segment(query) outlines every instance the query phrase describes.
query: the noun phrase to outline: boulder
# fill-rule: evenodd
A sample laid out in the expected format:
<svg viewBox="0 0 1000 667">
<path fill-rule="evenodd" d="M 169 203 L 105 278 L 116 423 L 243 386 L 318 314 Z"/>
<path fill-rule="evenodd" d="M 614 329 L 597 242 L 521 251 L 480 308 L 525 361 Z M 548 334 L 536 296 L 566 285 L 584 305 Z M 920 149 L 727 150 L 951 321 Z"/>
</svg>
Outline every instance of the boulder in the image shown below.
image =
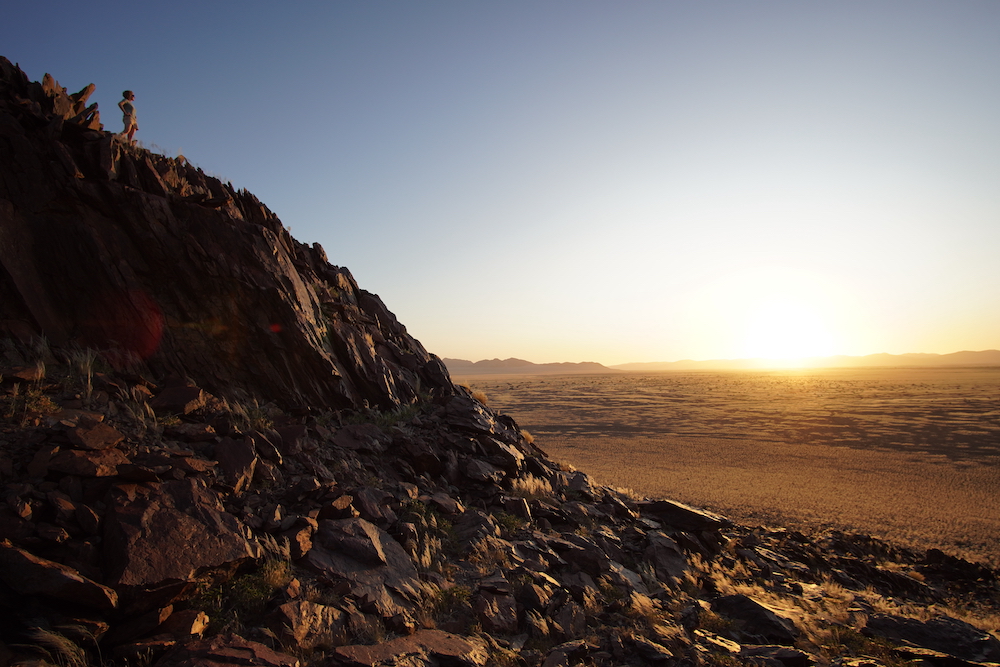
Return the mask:
<svg viewBox="0 0 1000 667">
<path fill-rule="evenodd" d="M 496 593 L 481 589 L 473 601 L 473 610 L 485 631 L 492 634 L 511 635 L 516 633 L 518 624 L 517 603 L 512 595 L 505 593 Z"/>
<path fill-rule="evenodd" d="M 634 650 L 644 659 L 655 664 L 667 662 L 674 659 L 674 654 L 668 649 L 662 645 L 638 635 L 631 637 L 631 643 Z"/>
<path fill-rule="evenodd" d="M 339 647 L 334 650 L 334 658 L 347 667 L 388 667 L 392 665 L 404 665 L 411 667 L 446 665 L 457 667 L 482 667 L 487 663 L 488 654 L 485 644 L 479 639 L 471 637 L 463 637 L 438 630 L 420 630 L 412 635 L 369 646 L 356 645 Z"/>
<path fill-rule="evenodd" d="M 304 600 L 297 600 L 283 604 L 268 617 L 268 625 L 277 635 L 286 646 L 293 646 L 310 651 L 316 647 L 327 648 L 345 643 L 346 637 L 344 626 L 344 612 L 334 607 L 315 603 Z"/>
<path fill-rule="evenodd" d="M 942 652 L 963 660 L 978 662 L 1000 662 L 1000 640 L 986 632 L 970 624 L 948 616 L 941 615 L 926 621 L 889 614 L 875 614 L 869 617 L 863 632 L 867 636 L 880 637 L 896 642 Z"/>
<path fill-rule="evenodd" d="M 731 526 L 732 522 L 725 517 L 672 500 L 658 500 L 639 503 L 639 509 L 641 513 L 650 515 L 658 521 L 673 529 L 696 532 L 717 530 Z"/>
<path fill-rule="evenodd" d="M 104 422 L 100 421 L 83 424 L 67 430 L 67 436 L 72 444 L 79 449 L 90 450 L 101 450 L 115 447 L 126 437 L 116 429 Z"/>
<path fill-rule="evenodd" d="M 650 531 L 647 535 L 649 544 L 645 551 L 646 557 L 653 566 L 658 578 L 665 581 L 682 579 L 688 567 L 686 556 L 677 543 L 661 531 Z"/>
<path fill-rule="evenodd" d="M 236 494 L 241 494 L 252 482 L 258 459 L 253 442 L 249 439 L 236 440 L 226 437 L 215 445 L 215 456 L 219 464 L 219 469 Z"/>
<path fill-rule="evenodd" d="M 333 445 L 354 451 L 369 452 L 380 452 L 384 450 L 384 441 L 388 440 L 379 427 L 374 424 L 352 424 L 339 429 L 334 436 Z"/>
<path fill-rule="evenodd" d="M 6 539 L 0 542 L 0 580 L 14 590 L 24 595 L 39 595 L 68 603 L 101 610 L 112 610 L 118 606 L 118 595 L 114 590 L 89 579 L 68 566 L 41 558 L 13 545 Z"/>
<path fill-rule="evenodd" d="M 791 619 L 780 615 L 772 608 L 746 595 L 737 594 L 719 597 L 711 603 L 712 610 L 722 615 L 739 622 L 741 634 L 749 638 L 757 638 L 765 643 L 772 643 L 782 645 L 793 645 L 799 633 Z"/>
<path fill-rule="evenodd" d="M 194 477 L 181 480 L 132 487 L 113 493 L 111 506 L 105 518 L 104 553 L 107 579 L 119 585 L 148 587 L 169 580 L 189 580 L 198 570 L 237 563 L 262 556 L 261 547 L 250 537 L 248 529 L 235 517 L 223 510 L 217 494 Z"/>
<path fill-rule="evenodd" d="M 421 586 L 416 568 L 404 549 L 384 531 L 364 519 L 320 520 L 318 529 L 313 537 L 313 546 L 299 563 L 325 576 L 346 582 L 351 594 L 362 607 L 387 618 L 415 609 Z"/>
<path fill-rule="evenodd" d="M 197 387 L 184 386 L 166 388 L 150 401 L 150 407 L 159 415 L 188 414 L 204 406 L 208 398 L 204 391 Z"/>
<path fill-rule="evenodd" d="M 258 667 L 299 667 L 300 661 L 293 656 L 275 651 L 260 643 L 249 641 L 236 634 L 220 635 L 205 639 L 192 640 L 175 646 L 154 663 L 153 667 L 244 667 L 251 665 Z"/>
<path fill-rule="evenodd" d="M 94 451 L 63 449 L 53 454 L 47 464 L 47 470 L 82 477 L 111 477 L 118 474 L 119 467 L 130 464 L 128 457 L 118 449 L 109 449 Z"/>
<path fill-rule="evenodd" d="M 785 646 L 758 645 L 741 647 L 738 653 L 738 657 L 746 659 L 751 664 L 770 664 L 782 667 L 809 667 L 817 662 L 815 657 L 803 651 Z"/>
</svg>

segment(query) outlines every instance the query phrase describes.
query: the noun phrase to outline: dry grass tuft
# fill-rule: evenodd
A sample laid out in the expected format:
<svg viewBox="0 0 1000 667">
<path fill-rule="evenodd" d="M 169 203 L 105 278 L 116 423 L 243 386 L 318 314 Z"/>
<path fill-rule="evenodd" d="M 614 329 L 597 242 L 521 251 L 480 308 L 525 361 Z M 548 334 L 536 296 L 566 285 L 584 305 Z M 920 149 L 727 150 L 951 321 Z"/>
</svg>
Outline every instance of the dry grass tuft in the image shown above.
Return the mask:
<svg viewBox="0 0 1000 667">
<path fill-rule="evenodd" d="M 30 634 L 32 641 L 45 652 L 50 661 L 61 667 L 86 667 L 89 663 L 87 654 L 84 649 L 68 638 L 57 632 L 36 627 Z"/>
<path fill-rule="evenodd" d="M 527 499 L 539 499 L 552 497 L 554 493 L 552 485 L 545 479 L 528 474 L 522 477 L 513 478 L 511 482 L 511 494 Z"/>
</svg>

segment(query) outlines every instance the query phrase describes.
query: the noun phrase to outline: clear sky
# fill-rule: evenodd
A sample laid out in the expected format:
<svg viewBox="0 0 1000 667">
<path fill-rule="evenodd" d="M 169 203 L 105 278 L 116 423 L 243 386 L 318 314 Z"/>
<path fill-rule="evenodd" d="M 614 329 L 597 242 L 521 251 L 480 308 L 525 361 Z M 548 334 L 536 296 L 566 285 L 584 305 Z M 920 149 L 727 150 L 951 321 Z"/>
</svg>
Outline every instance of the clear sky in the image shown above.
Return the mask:
<svg viewBox="0 0 1000 667">
<path fill-rule="evenodd" d="M 274 2 L 219 0 L 157 2 L 33 2 L 5 2 L 0 23 L 0 52 L 38 81 L 48 71 L 72 92 L 94 81 L 106 129 L 120 130 L 119 93 L 134 89 L 142 142 L 170 156 L 181 152 L 202 169 L 257 194 L 303 242 L 321 242 L 333 263 L 350 268 L 362 287 L 378 294 L 428 350 L 444 357 L 615 363 L 765 356 L 931 352 L 1000 348 L 1000 1 L 748 1 L 471 0 Z"/>
</svg>

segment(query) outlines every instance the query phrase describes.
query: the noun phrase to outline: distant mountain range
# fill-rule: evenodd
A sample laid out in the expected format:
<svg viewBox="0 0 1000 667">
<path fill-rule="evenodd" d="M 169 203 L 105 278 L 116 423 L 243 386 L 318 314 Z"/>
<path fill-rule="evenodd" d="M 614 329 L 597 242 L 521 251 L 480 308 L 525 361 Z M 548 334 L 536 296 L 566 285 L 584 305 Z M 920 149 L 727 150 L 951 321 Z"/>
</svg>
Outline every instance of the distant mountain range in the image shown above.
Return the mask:
<svg viewBox="0 0 1000 667">
<path fill-rule="evenodd" d="M 517 374 L 563 374 L 586 373 L 606 373 L 617 372 L 613 369 L 595 362 L 587 362 L 573 363 L 569 362 L 536 364 L 529 361 L 514 358 L 485 360 L 474 362 L 466 360 L 444 358 L 443 361 L 451 374 L 456 375 Z"/>
<path fill-rule="evenodd" d="M 451 374 L 458 375 L 516 374 L 557 374 L 608 373 L 624 371 L 709 370 L 748 370 L 781 367 L 781 363 L 764 359 L 684 360 L 671 362 L 645 362 L 607 366 L 594 362 L 537 364 L 517 358 L 484 360 L 475 362 L 465 360 L 444 358 L 444 362 Z M 1000 366 L 1000 350 L 964 351 L 947 354 L 912 353 L 896 355 L 884 353 L 861 356 L 850 356 L 814 357 L 789 363 L 787 367 L 802 368 L 921 367 L 974 366 Z"/>
</svg>

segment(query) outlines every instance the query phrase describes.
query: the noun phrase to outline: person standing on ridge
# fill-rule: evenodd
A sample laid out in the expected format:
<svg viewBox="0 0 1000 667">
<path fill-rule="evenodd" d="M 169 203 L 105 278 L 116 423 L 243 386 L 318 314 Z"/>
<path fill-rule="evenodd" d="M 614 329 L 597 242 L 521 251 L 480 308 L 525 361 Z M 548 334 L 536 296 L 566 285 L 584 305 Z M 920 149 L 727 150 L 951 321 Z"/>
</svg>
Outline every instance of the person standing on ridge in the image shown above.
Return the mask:
<svg viewBox="0 0 1000 667">
<path fill-rule="evenodd" d="M 123 92 L 123 99 L 117 104 L 123 113 L 123 118 L 124 128 L 121 135 L 126 137 L 131 142 L 135 133 L 138 128 L 135 109 L 133 102 L 135 95 L 130 89 Z"/>
</svg>

